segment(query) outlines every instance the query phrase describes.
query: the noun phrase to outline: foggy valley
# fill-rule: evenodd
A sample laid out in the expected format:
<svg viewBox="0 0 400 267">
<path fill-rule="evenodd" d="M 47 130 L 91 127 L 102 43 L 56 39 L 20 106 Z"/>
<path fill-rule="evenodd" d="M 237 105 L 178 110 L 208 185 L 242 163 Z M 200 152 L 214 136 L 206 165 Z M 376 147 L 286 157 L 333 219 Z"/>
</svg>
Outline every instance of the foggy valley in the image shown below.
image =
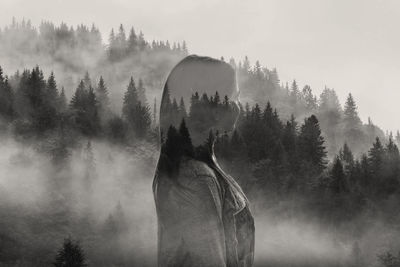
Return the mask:
<svg viewBox="0 0 400 267">
<path fill-rule="evenodd" d="M 57 266 L 57 259 L 65 239 L 80 248 L 88 266 L 157 266 L 157 220 L 152 190 L 152 184 L 163 138 L 168 133 L 159 131 L 160 98 L 166 77 L 174 66 L 192 52 L 184 41 L 151 41 L 138 29 L 121 25 L 110 32 L 110 37 L 102 36 L 95 25 L 56 25 L 51 22 L 33 25 L 27 20 L 15 20 L 0 29 L 0 266 Z M 340 102 L 335 90 L 327 87 L 317 96 L 307 84 L 300 86 L 298 81 L 280 81 L 277 69 L 264 67 L 268 62 L 251 61 L 244 54 L 242 59 L 225 59 L 236 71 L 240 93 L 240 115 L 234 133 L 214 132 L 216 154 L 223 167 L 236 178 L 249 198 L 254 216 L 256 229 L 255 266 L 400 266 L 400 153 L 400 133 L 385 132 L 377 122 L 360 120 L 356 100 L 350 93 L 345 104 Z M 203 123 L 194 113 L 211 119 L 215 111 L 226 112 L 226 120 L 231 119 L 230 99 L 217 93 L 210 95 L 192 95 L 198 106 L 171 97 L 169 114 L 172 119 L 183 112 L 188 124 L 194 125 Z"/>
</svg>

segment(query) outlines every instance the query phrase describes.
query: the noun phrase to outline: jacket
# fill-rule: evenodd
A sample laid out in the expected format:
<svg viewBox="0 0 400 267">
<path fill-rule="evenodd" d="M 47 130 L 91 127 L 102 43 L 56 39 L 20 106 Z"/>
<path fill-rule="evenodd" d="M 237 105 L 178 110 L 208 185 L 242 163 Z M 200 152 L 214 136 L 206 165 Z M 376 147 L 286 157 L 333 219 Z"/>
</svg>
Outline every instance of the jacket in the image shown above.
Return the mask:
<svg viewBox="0 0 400 267">
<path fill-rule="evenodd" d="M 177 266 L 194 267 L 249 267 L 253 265 L 254 253 L 254 221 L 246 198 L 240 197 L 241 192 L 237 192 L 238 185 L 233 181 L 229 180 L 216 169 L 209 166 L 203 162 L 189 158 L 183 158 L 180 163 L 179 172 L 175 177 L 168 177 L 168 175 L 157 172 L 153 184 L 153 189 L 158 219 L 158 267 L 173 267 Z"/>
</svg>

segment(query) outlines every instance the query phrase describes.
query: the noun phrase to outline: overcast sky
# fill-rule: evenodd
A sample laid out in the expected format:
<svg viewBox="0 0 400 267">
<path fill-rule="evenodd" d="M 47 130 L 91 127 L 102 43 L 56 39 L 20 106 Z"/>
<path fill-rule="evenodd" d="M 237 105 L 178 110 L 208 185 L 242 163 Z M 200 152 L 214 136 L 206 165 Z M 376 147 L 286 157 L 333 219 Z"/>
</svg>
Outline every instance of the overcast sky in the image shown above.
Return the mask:
<svg viewBox="0 0 400 267">
<path fill-rule="evenodd" d="M 269 68 L 277 67 L 282 82 L 296 79 L 300 85 L 309 84 L 318 95 L 325 85 L 335 89 L 343 104 L 347 95 L 350 91 L 358 102 L 360 116 L 365 123 L 369 115 L 374 122 L 385 129 L 394 130 L 400 129 L 400 121 L 397 117 L 400 113 L 400 33 L 400 1 L 394 0 L 219 0 L 108 0 L 0 0 L 0 25 L 9 24 L 14 15 L 17 19 L 28 18 L 36 25 L 42 20 L 50 20 L 56 23 L 64 22 L 74 25 L 81 23 L 90 24 L 94 22 L 107 37 L 111 27 L 117 28 L 120 23 L 144 31 L 145 37 L 175 41 L 186 40 L 191 53 L 228 58 L 232 56 L 238 59 L 247 54 L 253 64 L 256 59 Z"/>
</svg>

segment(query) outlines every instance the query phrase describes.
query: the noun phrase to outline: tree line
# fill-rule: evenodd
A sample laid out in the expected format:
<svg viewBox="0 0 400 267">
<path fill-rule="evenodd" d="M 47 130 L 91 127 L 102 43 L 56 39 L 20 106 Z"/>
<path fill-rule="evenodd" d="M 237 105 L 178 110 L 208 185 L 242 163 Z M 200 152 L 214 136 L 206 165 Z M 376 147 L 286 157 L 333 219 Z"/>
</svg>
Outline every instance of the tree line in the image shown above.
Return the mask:
<svg viewBox="0 0 400 267">
<path fill-rule="evenodd" d="M 114 142 L 121 143 L 133 138 L 145 138 L 152 129 L 152 119 L 151 112 L 146 99 L 146 88 L 141 78 L 136 81 L 131 78 L 124 94 L 122 111 L 120 115 L 113 112 L 110 107 L 109 93 L 104 78 L 100 77 L 97 84 L 93 85 L 88 72 L 79 83 L 69 102 L 66 96 L 64 88 L 59 89 L 54 75 L 52 72 L 46 80 L 42 71 L 38 66 L 30 70 L 25 70 L 21 73 L 17 72 L 9 78 L 4 75 L 0 66 L 0 114 L 3 124 L 3 130 L 11 129 L 16 136 L 27 137 L 48 137 L 48 135 L 63 136 L 68 134 L 79 135 L 90 138 L 108 138 Z"/>
<path fill-rule="evenodd" d="M 318 217 L 333 221 L 346 221 L 370 208 L 373 202 L 377 213 L 382 202 L 393 197 L 397 197 L 400 192 L 400 156 L 398 147 L 391 135 L 386 142 L 377 137 L 367 152 L 358 157 L 354 155 L 348 144 L 344 143 L 331 162 L 328 158 L 325 138 L 322 134 L 319 121 L 315 115 L 307 116 L 300 125 L 293 115 L 285 122 L 281 120 L 276 109 L 269 103 L 263 109 L 257 104 L 251 107 L 247 103 L 241 110 L 237 127 L 231 134 L 218 129 L 226 129 L 222 123 L 233 124 L 234 115 L 233 106 L 226 95 L 221 102 L 218 92 L 211 96 L 204 94 L 200 96 L 196 91 L 191 98 L 191 104 L 188 109 L 181 98 L 179 106 L 174 98 L 171 102 L 168 92 L 166 96 L 167 100 L 163 112 L 167 124 L 161 128 L 165 133 L 163 140 L 162 150 L 169 160 L 168 171 L 173 171 L 181 156 L 202 157 L 206 149 L 216 140 L 215 150 L 218 157 L 232 174 L 237 177 L 251 198 L 262 195 L 266 198 L 286 199 L 295 196 L 304 198 Z M 214 124 L 216 130 L 210 132 L 203 145 L 194 146 L 192 140 L 200 132 L 202 136 Z M 214 121 L 216 114 L 224 119 Z"/>
<path fill-rule="evenodd" d="M 351 93 L 348 94 L 346 101 L 342 106 L 334 89 L 326 87 L 322 90 L 321 94 L 317 97 L 310 86 L 306 84 L 301 88 L 296 80 L 285 84 L 280 81 L 278 73 L 275 68 L 271 69 L 262 66 L 258 60 L 252 67 L 252 65 L 247 57 L 237 63 L 232 58 L 229 62 L 237 71 L 238 75 L 239 87 L 241 91 L 241 97 L 253 103 L 257 100 L 258 104 L 265 105 L 269 102 L 277 108 L 283 118 L 289 119 L 292 114 L 297 118 L 302 119 L 313 114 L 319 119 L 321 128 L 325 139 L 329 157 L 333 158 L 338 152 L 345 141 L 357 156 L 368 151 L 370 145 L 377 136 L 381 139 L 387 140 L 389 133 L 385 133 L 369 119 L 366 123 L 363 123 L 358 115 L 356 101 Z M 396 133 L 396 137 L 400 142 L 400 134 Z"/>
</svg>

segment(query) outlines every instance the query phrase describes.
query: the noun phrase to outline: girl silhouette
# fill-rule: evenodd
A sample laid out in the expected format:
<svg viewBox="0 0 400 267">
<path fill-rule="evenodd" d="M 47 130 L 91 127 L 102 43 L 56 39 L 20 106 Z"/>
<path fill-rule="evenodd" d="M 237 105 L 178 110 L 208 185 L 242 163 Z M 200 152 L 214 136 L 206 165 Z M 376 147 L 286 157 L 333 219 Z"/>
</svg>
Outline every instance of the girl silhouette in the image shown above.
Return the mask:
<svg viewBox="0 0 400 267">
<path fill-rule="evenodd" d="M 161 152 L 153 185 L 158 221 L 158 266 L 247 267 L 253 266 L 254 252 L 254 223 L 246 196 L 237 182 L 220 168 L 213 151 L 215 132 L 231 132 L 240 113 L 236 103 L 238 96 L 235 71 L 228 63 L 211 58 L 192 55 L 185 58 L 172 70 L 165 84 L 160 108 Z"/>
</svg>

